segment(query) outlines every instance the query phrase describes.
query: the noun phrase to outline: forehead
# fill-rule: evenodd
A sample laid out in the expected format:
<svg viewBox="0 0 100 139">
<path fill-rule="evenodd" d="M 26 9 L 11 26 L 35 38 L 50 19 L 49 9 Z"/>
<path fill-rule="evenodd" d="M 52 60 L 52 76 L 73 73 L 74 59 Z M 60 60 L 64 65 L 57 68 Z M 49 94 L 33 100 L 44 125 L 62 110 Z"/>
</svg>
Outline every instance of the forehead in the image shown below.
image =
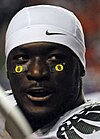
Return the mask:
<svg viewBox="0 0 100 139">
<path fill-rule="evenodd" d="M 12 56 L 13 54 L 13 56 L 21 53 L 25 53 L 30 55 L 33 54 L 41 54 L 42 55 L 51 53 L 53 51 L 57 52 L 64 53 L 67 55 L 67 54 L 70 55 L 68 54 L 73 54 L 73 53 L 68 47 L 61 44 L 54 43 L 44 42 L 35 42 L 33 43 L 25 44 L 17 47 L 15 48 L 10 52 L 9 56 Z"/>
</svg>

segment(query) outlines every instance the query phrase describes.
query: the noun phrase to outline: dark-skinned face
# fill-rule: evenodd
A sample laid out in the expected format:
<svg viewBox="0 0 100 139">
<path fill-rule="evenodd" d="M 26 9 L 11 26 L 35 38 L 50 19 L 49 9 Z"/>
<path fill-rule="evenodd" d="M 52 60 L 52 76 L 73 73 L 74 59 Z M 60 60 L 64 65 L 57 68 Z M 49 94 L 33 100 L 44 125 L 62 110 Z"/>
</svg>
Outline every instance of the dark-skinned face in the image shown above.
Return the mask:
<svg viewBox="0 0 100 139">
<path fill-rule="evenodd" d="M 65 111 L 67 111 L 75 107 L 81 103 L 83 102 L 79 100 L 81 99 L 80 87 L 80 77 L 81 79 L 80 72 L 80 64 L 78 59 L 74 53 L 68 48 L 65 46 L 59 44 L 51 43 L 41 43 L 37 42 L 39 43 L 34 43 L 28 44 L 14 48 L 10 53 L 8 59 L 7 63 L 8 75 L 13 93 L 16 100 L 19 106 L 23 111 L 23 112 L 28 114 L 26 115 L 30 117 L 35 117 L 42 116 L 45 118 L 47 117 L 52 119 Z"/>
</svg>

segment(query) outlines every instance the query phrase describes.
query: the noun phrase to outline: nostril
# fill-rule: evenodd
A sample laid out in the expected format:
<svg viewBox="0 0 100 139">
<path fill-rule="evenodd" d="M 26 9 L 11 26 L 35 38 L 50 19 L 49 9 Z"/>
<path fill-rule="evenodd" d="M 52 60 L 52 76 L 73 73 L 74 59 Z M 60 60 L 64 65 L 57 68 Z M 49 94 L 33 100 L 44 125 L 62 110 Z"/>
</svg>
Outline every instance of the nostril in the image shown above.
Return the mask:
<svg viewBox="0 0 100 139">
<path fill-rule="evenodd" d="M 34 80 L 33 76 L 29 75 L 27 75 L 28 80 Z"/>
</svg>

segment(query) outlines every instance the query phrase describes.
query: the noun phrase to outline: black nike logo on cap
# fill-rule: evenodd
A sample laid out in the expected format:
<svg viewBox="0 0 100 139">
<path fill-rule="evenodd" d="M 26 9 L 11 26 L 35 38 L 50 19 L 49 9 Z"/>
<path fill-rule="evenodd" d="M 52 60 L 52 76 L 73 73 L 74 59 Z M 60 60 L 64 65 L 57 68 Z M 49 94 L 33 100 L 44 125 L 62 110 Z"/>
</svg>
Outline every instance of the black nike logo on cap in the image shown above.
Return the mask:
<svg viewBox="0 0 100 139">
<path fill-rule="evenodd" d="M 52 33 L 47 30 L 46 31 L 46 35 L 65 35 L 67 34 L 59 33 L 55 33 L 57 32 Z"/>
</svg>

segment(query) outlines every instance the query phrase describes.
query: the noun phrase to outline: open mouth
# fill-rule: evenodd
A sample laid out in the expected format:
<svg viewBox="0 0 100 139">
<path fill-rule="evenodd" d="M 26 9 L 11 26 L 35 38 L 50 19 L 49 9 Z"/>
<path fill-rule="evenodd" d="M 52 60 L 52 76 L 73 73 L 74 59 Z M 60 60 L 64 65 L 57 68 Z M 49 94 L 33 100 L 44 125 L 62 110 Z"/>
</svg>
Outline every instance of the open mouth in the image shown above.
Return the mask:
<svg viewBox="0 0 100 139">
<path fill-rule="evenodd" d="M 41 87 L 33 87 L 31 88 L 26 90 L 26 94 L 27 98 L 31 100 L 32 101 L 46 101 L 52 96 L 52 92 L 49 90 L 45 88 Z"/>
</svg>

